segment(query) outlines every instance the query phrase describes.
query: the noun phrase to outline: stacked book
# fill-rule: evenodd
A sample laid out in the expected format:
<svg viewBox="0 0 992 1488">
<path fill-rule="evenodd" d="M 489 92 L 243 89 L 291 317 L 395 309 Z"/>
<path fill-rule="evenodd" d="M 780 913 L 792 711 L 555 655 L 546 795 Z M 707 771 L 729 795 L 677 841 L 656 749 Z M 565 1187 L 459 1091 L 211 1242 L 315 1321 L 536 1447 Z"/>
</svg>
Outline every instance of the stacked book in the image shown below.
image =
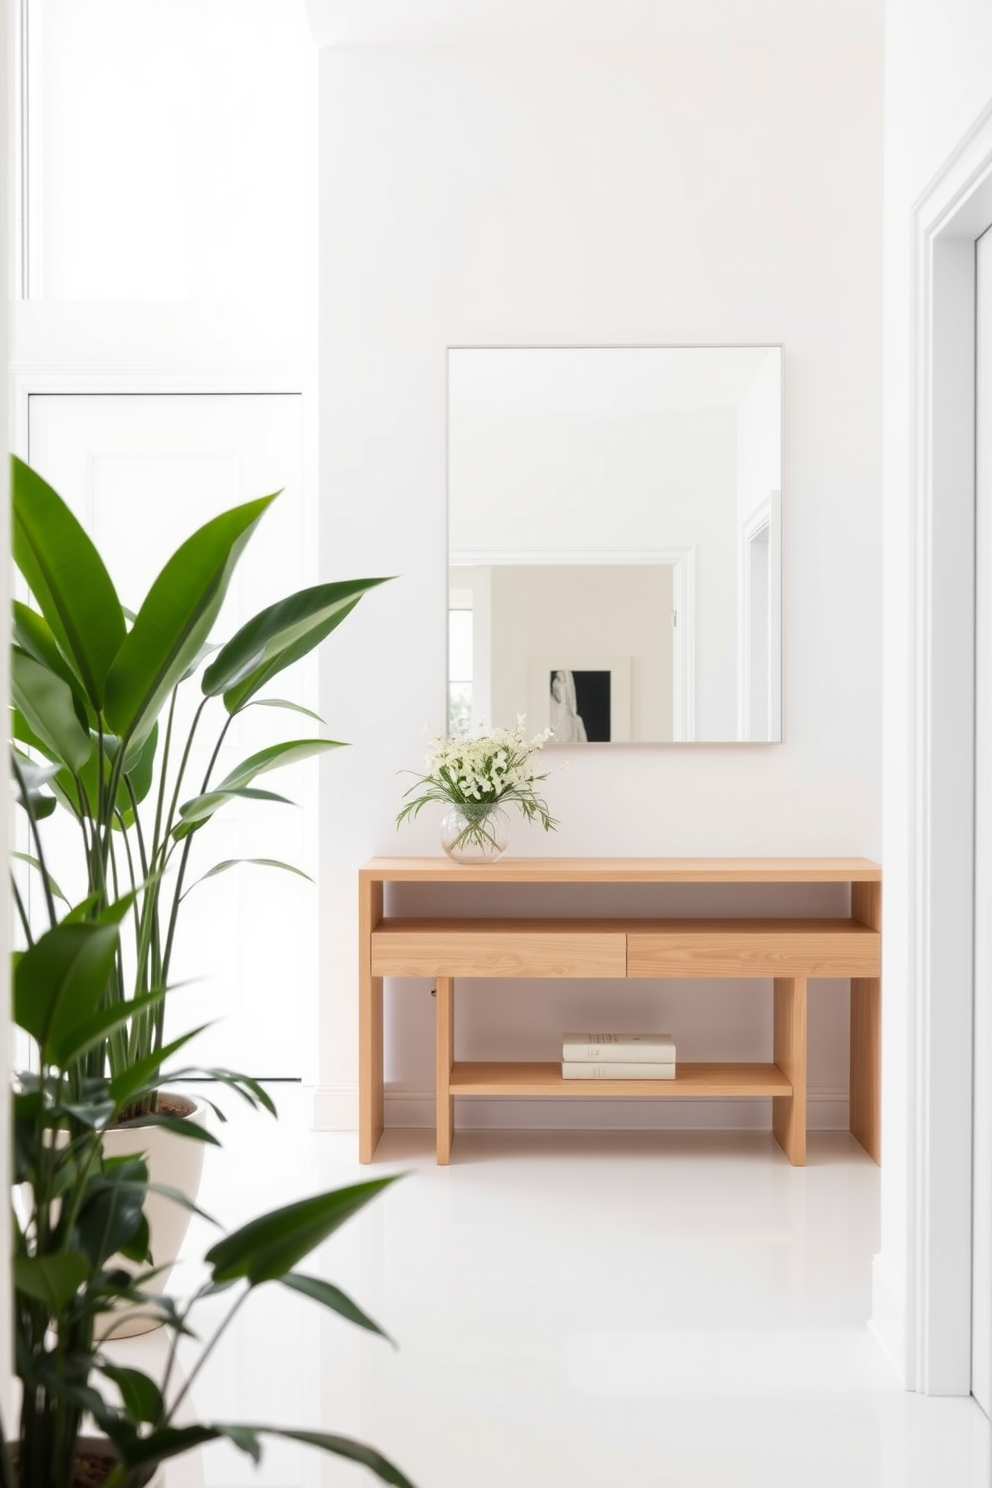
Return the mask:
<svg viewBox="0 0 992 1488">
<path fill-rule="evenodd" d="M 564 1079 L 635 1080 L 675 1079 L 675 1042 L 668 1033 L 648 1033 L 634 1034 L 620 1033 L 566 1032 L 563 1036 L 561 1073 Z"/>
</svg>

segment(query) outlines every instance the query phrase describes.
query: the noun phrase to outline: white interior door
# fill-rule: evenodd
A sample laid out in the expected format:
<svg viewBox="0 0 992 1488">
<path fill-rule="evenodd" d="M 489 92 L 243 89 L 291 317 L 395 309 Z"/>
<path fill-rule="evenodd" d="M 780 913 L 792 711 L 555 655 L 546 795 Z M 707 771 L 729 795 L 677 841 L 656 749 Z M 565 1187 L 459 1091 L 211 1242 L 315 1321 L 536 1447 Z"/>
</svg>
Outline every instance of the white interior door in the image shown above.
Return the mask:
<svg viewBox="0 0 992 1488">
<path fill-rule="evenodd" d="M 261 607 L 315 580 L 308 568 L 302 448 L 302 397 L 293 394 L 45 395 L 30 398 L 28 459 L 80 516 L 107 563 L 123 604 L 136 610 L 166 558 L 197 528 L 222 510 L 283 487 L 242 557 L 213 637 L 223 641 Z M 183 903 L 170 981 L 190 983 L 169 995 L 167 1025 L 171 1037 L 209 1019 L 217 1022 L 189 1048 L 196 1062 L 237 1068 L 260 1077 L 299 1078 L 316 1002 L 316 888 L 293 874 L 244 865 L 199 885 Z M 269 857 L 312 871 L 316 855 L 316 767 L 304 764 L 263 781 L 303 809 L 259 802 L 226 805 L 197 839 L 188 883 L 223 859 Z M 310 736 L 318 726 L 284 709 L 249 708 L 230 730 L 221 761 L 228 769 L 275 739 Z M 278 680 L 268 694 L 314 706 L 315 676 L 303 663 Z M 202 734 L 187 793 L 197 794 L 222 715 Z"/>
<path fill-rule="evenodd" d="M 975 995 L 974 1143 L 972 1391 L 985 1413 L 992 1416 L 992 228 L 977 243 L 976 349 L 976 618 L 975 945 L 974 949 Z"/>
</svg>

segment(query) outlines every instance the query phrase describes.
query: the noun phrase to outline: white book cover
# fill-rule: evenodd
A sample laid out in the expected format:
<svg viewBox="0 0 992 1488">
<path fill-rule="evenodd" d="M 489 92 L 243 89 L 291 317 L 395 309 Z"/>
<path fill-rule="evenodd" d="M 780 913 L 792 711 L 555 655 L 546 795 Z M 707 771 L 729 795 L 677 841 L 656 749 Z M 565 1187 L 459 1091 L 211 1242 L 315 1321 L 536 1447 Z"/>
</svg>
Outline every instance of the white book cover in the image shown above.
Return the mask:
<svg viewBox="0 0 992 1488">
<path fill-rule="evenodd" d="M 675 1062 L 675 1044 L 669 1033 L 602 1033 L 566 1032 L 563 1036 L 562 1058 L 566 1061 L 584 1060 L 605 1062 L 626 1061 Z"/>
<path fill-rule="evenodd" d="M 676 1075 L 675 1062 L 656 1062 L 642 1061 L 636 1062 L 614 1061 L 608 1063 L 585 1061 L 563 1061 L 561 1065 L 563 1079 L 610 1080 L 673 1080 Z"/>
</svg>

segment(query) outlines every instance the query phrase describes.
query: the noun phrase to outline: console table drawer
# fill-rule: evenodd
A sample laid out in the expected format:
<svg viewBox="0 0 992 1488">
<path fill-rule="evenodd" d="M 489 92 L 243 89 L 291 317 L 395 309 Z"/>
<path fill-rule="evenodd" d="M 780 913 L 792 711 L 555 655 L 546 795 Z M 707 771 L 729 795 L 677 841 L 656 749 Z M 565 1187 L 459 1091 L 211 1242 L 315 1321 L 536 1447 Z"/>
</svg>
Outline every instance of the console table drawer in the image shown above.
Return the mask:
<svg viewBox="0 0 992 1488">
<path fill-rule="evenodd" d="M 513 925 L 483 921 L 381 920 L 371 935 L 372 976 L 444 976 L 510 978 L 600 977 L 621 978 L 626 975 L 626 936 L 621 929 L 587 929 L 582 923 L 549 925 L 538 921 L 519 921 Z"/>
<path fill-rule="evenodd" d="M 632 978 L 805 977 L 877 977 L 880 972 L 880 933 L 854 920 L 768 920 L 711 920 L 655 922 L 650 929 L 634 929 L 629 932 L 627 975 Z"/>
</svg>

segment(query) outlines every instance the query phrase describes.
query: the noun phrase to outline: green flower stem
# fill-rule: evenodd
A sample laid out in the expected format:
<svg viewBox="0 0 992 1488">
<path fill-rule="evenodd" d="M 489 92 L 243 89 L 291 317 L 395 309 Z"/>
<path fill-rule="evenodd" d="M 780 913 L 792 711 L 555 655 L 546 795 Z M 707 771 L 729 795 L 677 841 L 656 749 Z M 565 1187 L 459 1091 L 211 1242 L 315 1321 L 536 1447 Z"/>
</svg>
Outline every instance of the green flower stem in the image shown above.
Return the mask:
<svg viewBox="0 0 992 1488">
<path fill-rule="evenodd" d="M 492 813 L 500 808 L 495 806 L 482 809 L 476 813 L 463 806 L 459 808 L 466 819 L 466 826 L 452 842 L 451 846 L 455 848 L 474 846 L 484 851 L 488 848 L 499 851 L 500 845 L 492 829 L 491 821 Z"/>
</svg>

